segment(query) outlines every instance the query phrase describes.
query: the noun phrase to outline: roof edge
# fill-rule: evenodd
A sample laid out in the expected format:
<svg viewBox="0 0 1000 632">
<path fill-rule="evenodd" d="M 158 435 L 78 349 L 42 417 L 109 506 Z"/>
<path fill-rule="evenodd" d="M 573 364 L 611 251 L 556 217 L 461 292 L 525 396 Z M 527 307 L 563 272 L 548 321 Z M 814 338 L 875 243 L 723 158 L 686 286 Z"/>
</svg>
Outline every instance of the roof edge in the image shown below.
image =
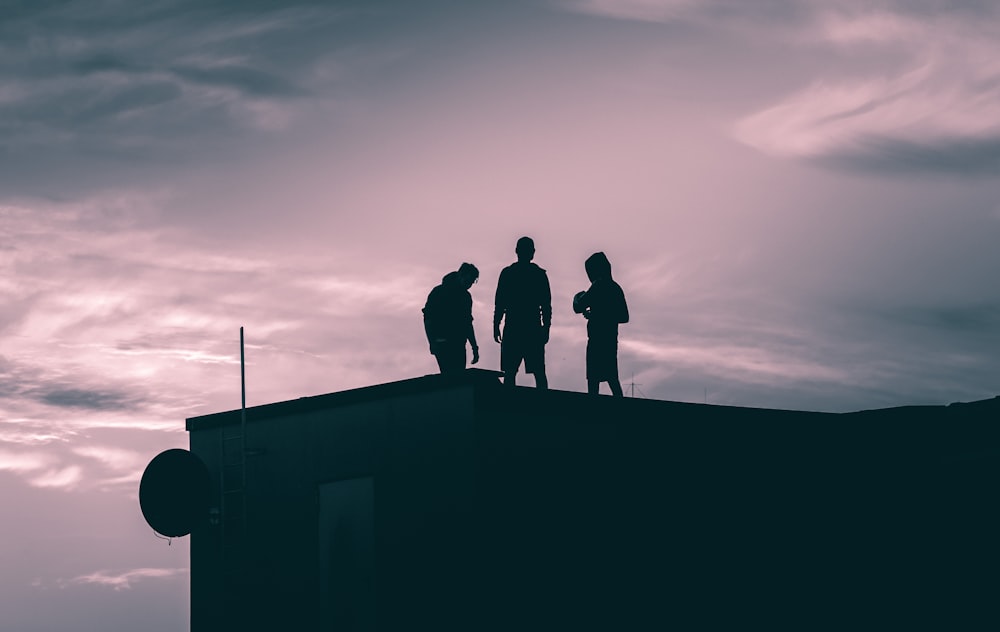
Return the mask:
<svg viewBox="0 0 1000 632">
<path fill-rule="evenodd" d="M 320 408 L 348 405 L 386 397 L 428 392 L 458 387 L 488 383 L 499 383 L 502 372 L 471 368 L 456 376 L 444 376 L 440 374 L 430 374 L 414 378 L 317 395 L 254 406 L 246 408 L 247 420 L 252 421 L 304 412 Z M 187 418 L 185 425 L 187 431 L 200 430 L 240 422 L 241 409 L 235 409 Z"/>
</svg>

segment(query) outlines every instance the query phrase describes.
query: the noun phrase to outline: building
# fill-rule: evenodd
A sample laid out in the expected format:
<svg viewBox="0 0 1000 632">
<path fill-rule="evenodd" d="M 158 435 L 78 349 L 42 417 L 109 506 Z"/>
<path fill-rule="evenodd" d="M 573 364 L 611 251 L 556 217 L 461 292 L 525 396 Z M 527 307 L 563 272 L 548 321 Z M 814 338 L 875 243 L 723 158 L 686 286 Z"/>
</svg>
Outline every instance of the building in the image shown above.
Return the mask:
<svg viewBox="0 0 1000 632">
<path fill-rule="evenodd" d="M 187 419 L 191 450 L 207 465 L 212 481 L 212 519 L 191 533 L 192 629 L 451 630 L 505 630 L 770 629 L 956 627 L 1000 622 L 996 609 L 1000 398 L 967 404 L 898 408 L 842 414 L 739 408 L 501 387 L 497 373 L 472 369 L 453 382 L 436 375 L 246 409 L 245 425 L 238 410 Z"/>
</svg>

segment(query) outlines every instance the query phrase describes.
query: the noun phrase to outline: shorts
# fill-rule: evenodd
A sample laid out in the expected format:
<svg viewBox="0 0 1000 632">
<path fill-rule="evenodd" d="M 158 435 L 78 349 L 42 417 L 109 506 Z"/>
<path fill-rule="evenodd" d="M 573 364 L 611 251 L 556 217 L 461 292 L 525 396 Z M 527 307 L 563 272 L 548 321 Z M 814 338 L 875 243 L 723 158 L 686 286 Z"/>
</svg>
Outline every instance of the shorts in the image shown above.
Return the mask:
<svg viewBox="0 0 1000 632">
<path fill-rule="evenodd" d="M 463 343 L 447 342 L 441 342 L 436 345 L 434 355 L 436 359 L 440 370 L 442 374 L 449 374 L 464 371 L 466 367 L 466 346 L 463 340 Z"/>
<path fill-rule="evenodd" d="M 619 375 L 617 357 L 618 342 L 616 338 L 589 338 L 586 353 L 586 374 L 587 380 L 604 381 L 618 380 Z"/>
<path fill-rule="evenodd" d="M 545 374 L 545 368 L 544 343 L 542 339 L 542 327 L 531 330 L 510 332 L 510 328 L 506 328 L 502 339 L 501 352 L 501 370 L 507 375 L 516 375 L 522 361 L 524 362 L 525 372 L 529 374 Z"/>
</svg>

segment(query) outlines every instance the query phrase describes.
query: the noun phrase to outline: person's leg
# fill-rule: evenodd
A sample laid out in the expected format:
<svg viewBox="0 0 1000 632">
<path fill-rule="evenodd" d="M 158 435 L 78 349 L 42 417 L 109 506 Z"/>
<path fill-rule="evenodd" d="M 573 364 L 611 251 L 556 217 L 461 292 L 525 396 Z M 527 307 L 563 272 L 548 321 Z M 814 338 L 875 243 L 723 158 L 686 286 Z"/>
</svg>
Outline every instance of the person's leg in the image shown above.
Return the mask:
<svg viewBox="0 0 1000 632">
<path fill-rule="evenodd" d="M 588 394 L 595 395 L 599 393 L 599 380 L 596 379 L 596 369 L 594 361 L 594 348 L 592 339 L 588 337 L 588 341 L 586 349 L 586 376 L 587 380 Z"/>
<path fill-rule="evenodd" d="M 517 373 L 520 365 L 520 358 L 515 362 L 509 359 L 514 355 L 512 354 L 508 354 L 506 365 L 502 366 L 502 370 L 504 374 L 503 382 L 504 386 L 511 387 L 515 386 Z"/>
<path fill-rule="evenodd" d="M 614 397 L 623 397 L 623 392 L 619 377 L 617 354 L 618 343 L 616 337 L 614 340 L 609 342 L 608 356 L 608 382 L 611 390 Z"/>
<path fill-rule="evenodd" d="M 451 344 L 441 345 L 438 352 L 435 356 L 441 373 L 449 375 L 456 374 L 463 372 L 466 367 L 466 350 L 464 345 Z"/>
<path fill-rule="evenodd" d="M 536 388 L 542 390 L 546 390 L 548 387 L 547 377 L 544 370 L 535 373 L 535 380 Z"/>
<path fill-rule="evenodd" d="M 523 345 L 515 333 L 512 337 L 510 328 L 504 329 L 504 337 L 501 348 L 501 369 L 504 374 L 503 384 L 509 388 L 515 386 L 517 373 L 520 368 L 524 354 Z"/>
<path fill-rule="evenodd" d="M 533 373 L 535 380 L 535 385 L 537 389 L 544 390 L 548 389 L 548 384 L 545 367 L 544 350 L 544 345 L 541 341 L 540 332 L 536 339 L 532 339 L 529 347 L 525 348 L 524 359 L 525 369 L 526 373 Z"/>
<path fill-rule="evenodd" d="M 623 392 L 622 387 L 618 378 L 612 378 L 608 380 L 608 381 L 613 397 L 623 397 Z"/>
</svg>

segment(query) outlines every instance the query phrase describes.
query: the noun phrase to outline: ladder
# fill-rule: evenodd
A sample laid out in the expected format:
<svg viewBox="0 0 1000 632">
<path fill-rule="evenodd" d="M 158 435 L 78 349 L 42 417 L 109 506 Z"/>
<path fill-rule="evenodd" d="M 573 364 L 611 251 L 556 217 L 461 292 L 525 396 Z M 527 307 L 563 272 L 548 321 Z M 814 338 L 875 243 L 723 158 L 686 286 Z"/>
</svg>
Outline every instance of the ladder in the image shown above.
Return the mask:
<svg viewBox="0 0 1000 632">
<path fill-rule="evenodd" d="M 246 514 L 245 492 L 246 484 L 246 463 L 245 436 L 241 430 L 223 427 L 221 431 L 221 464 L 221 521 L 223 552 L 225 559 L 238 555 L 245 534 Z M 230 559 L 226 559 L 228 569 Z"/>
</svg>

